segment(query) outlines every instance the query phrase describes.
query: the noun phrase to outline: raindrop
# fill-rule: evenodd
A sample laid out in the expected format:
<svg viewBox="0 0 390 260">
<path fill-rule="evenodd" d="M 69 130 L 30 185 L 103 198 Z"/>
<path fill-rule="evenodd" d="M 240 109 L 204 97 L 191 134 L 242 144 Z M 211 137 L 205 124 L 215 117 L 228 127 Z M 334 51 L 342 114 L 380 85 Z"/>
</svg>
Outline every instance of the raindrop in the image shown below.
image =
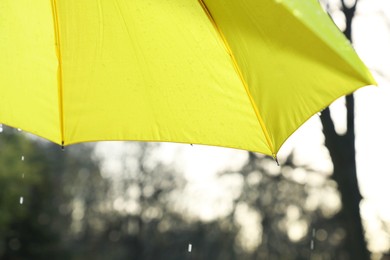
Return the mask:
<svg viewBox="0 0 390 260">
<path fill-rule="evenodd" d="M 320 229 L 316 231 L 316 240 L 320 241 L 324 241 L 326 240 L 328 236 L 327 232 L 323 229 Z"/>
<path fill-rule="evenodd" d="M 4 125 L 0 124 L 0 133 L 4 132 L 3 131 L 3 126 Z"/>
<path fill-rule="evenodd" d="M 113 242 L 116 242 L 120 240 L 121 234 L 120 232 L 113 230 L 115 231 L 111 231 L 109 234 L 109 240 Z"/>
<path fill-rule="evenodd" d="M 313 250 L 314 250 L 314 240 L 316 233 L 316 231 L 314 227 L 312 230 L 312 238 L 310 244 L 310 249 Z"/>
<path fill-rule="evenodd" d="M 24 174 L 23 172 L 22 177 L 24 180 Z"/>
<path fill-rule="evenodd" d="M 10 240 L 9 245 L 10 249 L 14 251 L 16 251 L 20 249 L 21 245 L 20 241 L 18 239 L 14 238 Z"/>
<path fill-rule="evenodd" d="M 25 157 L 23 156 L 21 156 L 21 160 L 24 161 Z"/>
<path fill-rule="evenodd" d="M 20 204 L 23 204 L 23 199 L 24 201 L 23 197 L 20 197 L 20 202 L 19 200 Z"/>
<path fill-rule="evenodd" d="M 297 17 L 300 17 L 302 15 L 300 11 L 296 9 L 294 10 L 293 11 L 293 15 Z"/>
<path fill-rule="evenodd" d="M 17 128 L 17 131 L 21 132 L 22 130 L 19 128 Z"/>
<path fill-rule="evenodd" d="M 188 252 L 191 252 L 192 250 L 192 244 L 189 244 L 188 247 Z"/>
</svg>

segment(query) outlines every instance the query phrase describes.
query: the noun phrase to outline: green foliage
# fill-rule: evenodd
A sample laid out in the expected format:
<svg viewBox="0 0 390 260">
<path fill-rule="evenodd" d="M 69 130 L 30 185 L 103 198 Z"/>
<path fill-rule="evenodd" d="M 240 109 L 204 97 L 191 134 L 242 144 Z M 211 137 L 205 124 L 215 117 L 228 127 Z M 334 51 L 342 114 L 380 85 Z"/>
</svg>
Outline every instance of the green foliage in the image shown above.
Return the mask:
<svg viewBox="0 0 390 260">
<path fill-rule="evenodd" d="M 279 168 L 270 158 L 249 154 L 247 163 L 234 175 L 242 180 L 243 186 L 234 200 L 232 210 L 225 216 L 205 223 L 177 209 L 175 202 L 179 201 L 186 187 L 186 181 L 176 170 L 160 161 L 154 154 L 156 145 L 148 143 L 128 143 L 118 160 L 120 166 L 116 173 L 103 165 L 104 160 L 95 155 L 93 145 L 78 145 L 67 147 L 64 152 L 57 145 L 29 138 L 17 131 L 7 128 L 0 135 L 0 259 L 173 259 L 211 259 L 215 260 L 276 259 L 334 259 L 343 257 L 343 230 L 337 222 L 337 197 L 335 184 L 325 175 L 294 165 L 292 157 Z M 245 230 L 250 230 L 255 236 L 253 242 L 242 236 Z M 194 246 L 191 254 L 187 250 L 190 243 Z M 332 194 L 336 200 L 327 203 Z M 312 240 L 316 248 L 310 251 Z M 220 175 L 229 177 L 229 171 Z M 318 231 L 312 235 L 313 227 Z"/>
<path fill-rule="evenodd" d="M 1 190 L 0 259 L 179 259 L 236 259 L 233 246 L 235 239 L 234 225 L 225 225 L 218 220 L 207 223 L 187 219 L 186 215 L 178 212 L 173 203 L 174 198 L 181 195 L 185 186 L 185 179 L 174 170 L 153 157 L 154 144 L 132 143 L 120 159 L 122 167 L 119 176 L 114 177 L 112 172 L 101 173 L 100 161 L 93 152 L 93 145 L 75 145 L 63 151 L 56 145 L 28 138 L 23 134 L 6 127 L 0 137 Z M 189 242 L 193 244 L 193 250 L 190 255 L 187 250 Z M 21 195 L 24 199 L 23 204 L 19 204 Z"/>
<path fill-rule="evenodd" d="M 0 258 L 9 259 L 69 259 L 69 229 L 72 220 L 71 211 L 66 208 L 69 204 L 74 194 L 70 192 L 75 183 L 73 180 L 76 172 L 84 167 L 97 172 L 94 176 L 98 176 L 97 165 L 90 157 L 92 149 L 86 146 L 81 146 L 84 151 L 77 153 L 64 152 L 56 145 L 31 139 L 15 130 L 5 127 L 0 137 Z"/>
<path fill-rule="evenodd" d="M 0 136 L 0 234 L 0 256 L 11 257 L 16 253 L 22 252 L 26 246 L 30 246 L 30 243 L 24 245 L 23 242 L 31 239 L 31 235 L 36 232 L 40 233 L 36 242 L 40 242 L 46 238 L 50 243 L 49 232 L 43 234 L 36 222 L 31 221 L 31 217 L 37 219 L 38 215 L 35 206 L 36 202 L 35 199 L 45 182 L 44 174 L 46 174 L 44 155 L 37 150 L 34 143 L 29 141 L 23 136 L 10 129 L 4 129 Z"/>
<path fill-rule="evenodd" d="M 2 133 L 1 137 L 0 150 L 0 213 L 0 234 L 8 233 L 7 232 L 6 228 L 13 219 L 18 218 L 25 218 L 28 213 L 27 208 L 20 205 L 20 198 L 28 196 L 32 191 L 30 188 L 31 185 L 35 185 L 42 181 L 42 178 L 39 174 L 43 168 L 42 161 L 39 161 L 37 153 L 33 153 L 33 148 L 31 143 L 26 142 L 25 138 L 17 138 L 15 134 Z"/>
</svg>

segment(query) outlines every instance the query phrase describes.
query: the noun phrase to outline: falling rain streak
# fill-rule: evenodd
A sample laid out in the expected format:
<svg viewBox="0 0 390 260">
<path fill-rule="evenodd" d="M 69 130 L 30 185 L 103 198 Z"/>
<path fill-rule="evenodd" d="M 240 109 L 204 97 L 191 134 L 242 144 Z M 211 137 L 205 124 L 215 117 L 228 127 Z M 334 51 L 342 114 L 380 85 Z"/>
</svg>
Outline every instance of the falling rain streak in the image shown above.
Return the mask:
<svg viewBox="0 0 390 260">
<path fill-rule="evenodd" d="M 310 245 L 310 249 L 313 250 L 314 250 L 314 240 L 316 232 L 315 228 L 313 228 L 312 231 L 312 237 Z"/>
<path fill-rule="evenodd" d="M 192 250 L 192 244 L 189 244 L 188 247 L 188 252 L 191 252 Z"/>
<path fill-rule="evenodd" d="M 20 205 L 22 205 L 24 200 L 23 196 L 21 196 L 19 200 Z M 21 156 L 21 161 L 24 161 L 25 159 L 24 155 Z M 24 179 L 24 173 L 22 173 L 22 179 Z"/>
</svg>

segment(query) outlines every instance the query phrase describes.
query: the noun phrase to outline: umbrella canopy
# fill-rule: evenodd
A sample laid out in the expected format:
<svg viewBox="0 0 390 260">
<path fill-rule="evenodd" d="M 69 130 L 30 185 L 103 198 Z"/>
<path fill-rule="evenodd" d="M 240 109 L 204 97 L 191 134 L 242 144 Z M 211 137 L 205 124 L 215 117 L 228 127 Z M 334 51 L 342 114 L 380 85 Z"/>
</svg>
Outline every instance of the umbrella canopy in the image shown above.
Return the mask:
<svg viewBox="0 0 390 260">
<path fill-rule="evenodd" d="M 337 98 L 366 85 L 376 83 L 347 40 L 315 0 L 121 0 L 1 0 L 0 8 L 0 122 L 36 134 L 59 144 L 66 145 L 87 141 L 116 140 L 162 141 L 214 145 L 248 150 L 275 156 L 284 141 L 305 121 Z"/>
</svg>

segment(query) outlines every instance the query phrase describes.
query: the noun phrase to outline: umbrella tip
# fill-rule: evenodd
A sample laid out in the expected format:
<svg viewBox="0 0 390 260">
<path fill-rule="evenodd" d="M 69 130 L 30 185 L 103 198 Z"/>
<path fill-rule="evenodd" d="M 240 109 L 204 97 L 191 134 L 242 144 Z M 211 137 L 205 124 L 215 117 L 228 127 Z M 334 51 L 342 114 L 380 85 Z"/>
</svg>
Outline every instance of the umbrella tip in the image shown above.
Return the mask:
<svg viewBox="0 0 390 260">
<path fill-rule="evenodd" d="M 276 154 L 273 154 L 273 157 L 275 161 L 277 164 L 277 166 L 281 166 L 280 165 Z"/>
</svg>

